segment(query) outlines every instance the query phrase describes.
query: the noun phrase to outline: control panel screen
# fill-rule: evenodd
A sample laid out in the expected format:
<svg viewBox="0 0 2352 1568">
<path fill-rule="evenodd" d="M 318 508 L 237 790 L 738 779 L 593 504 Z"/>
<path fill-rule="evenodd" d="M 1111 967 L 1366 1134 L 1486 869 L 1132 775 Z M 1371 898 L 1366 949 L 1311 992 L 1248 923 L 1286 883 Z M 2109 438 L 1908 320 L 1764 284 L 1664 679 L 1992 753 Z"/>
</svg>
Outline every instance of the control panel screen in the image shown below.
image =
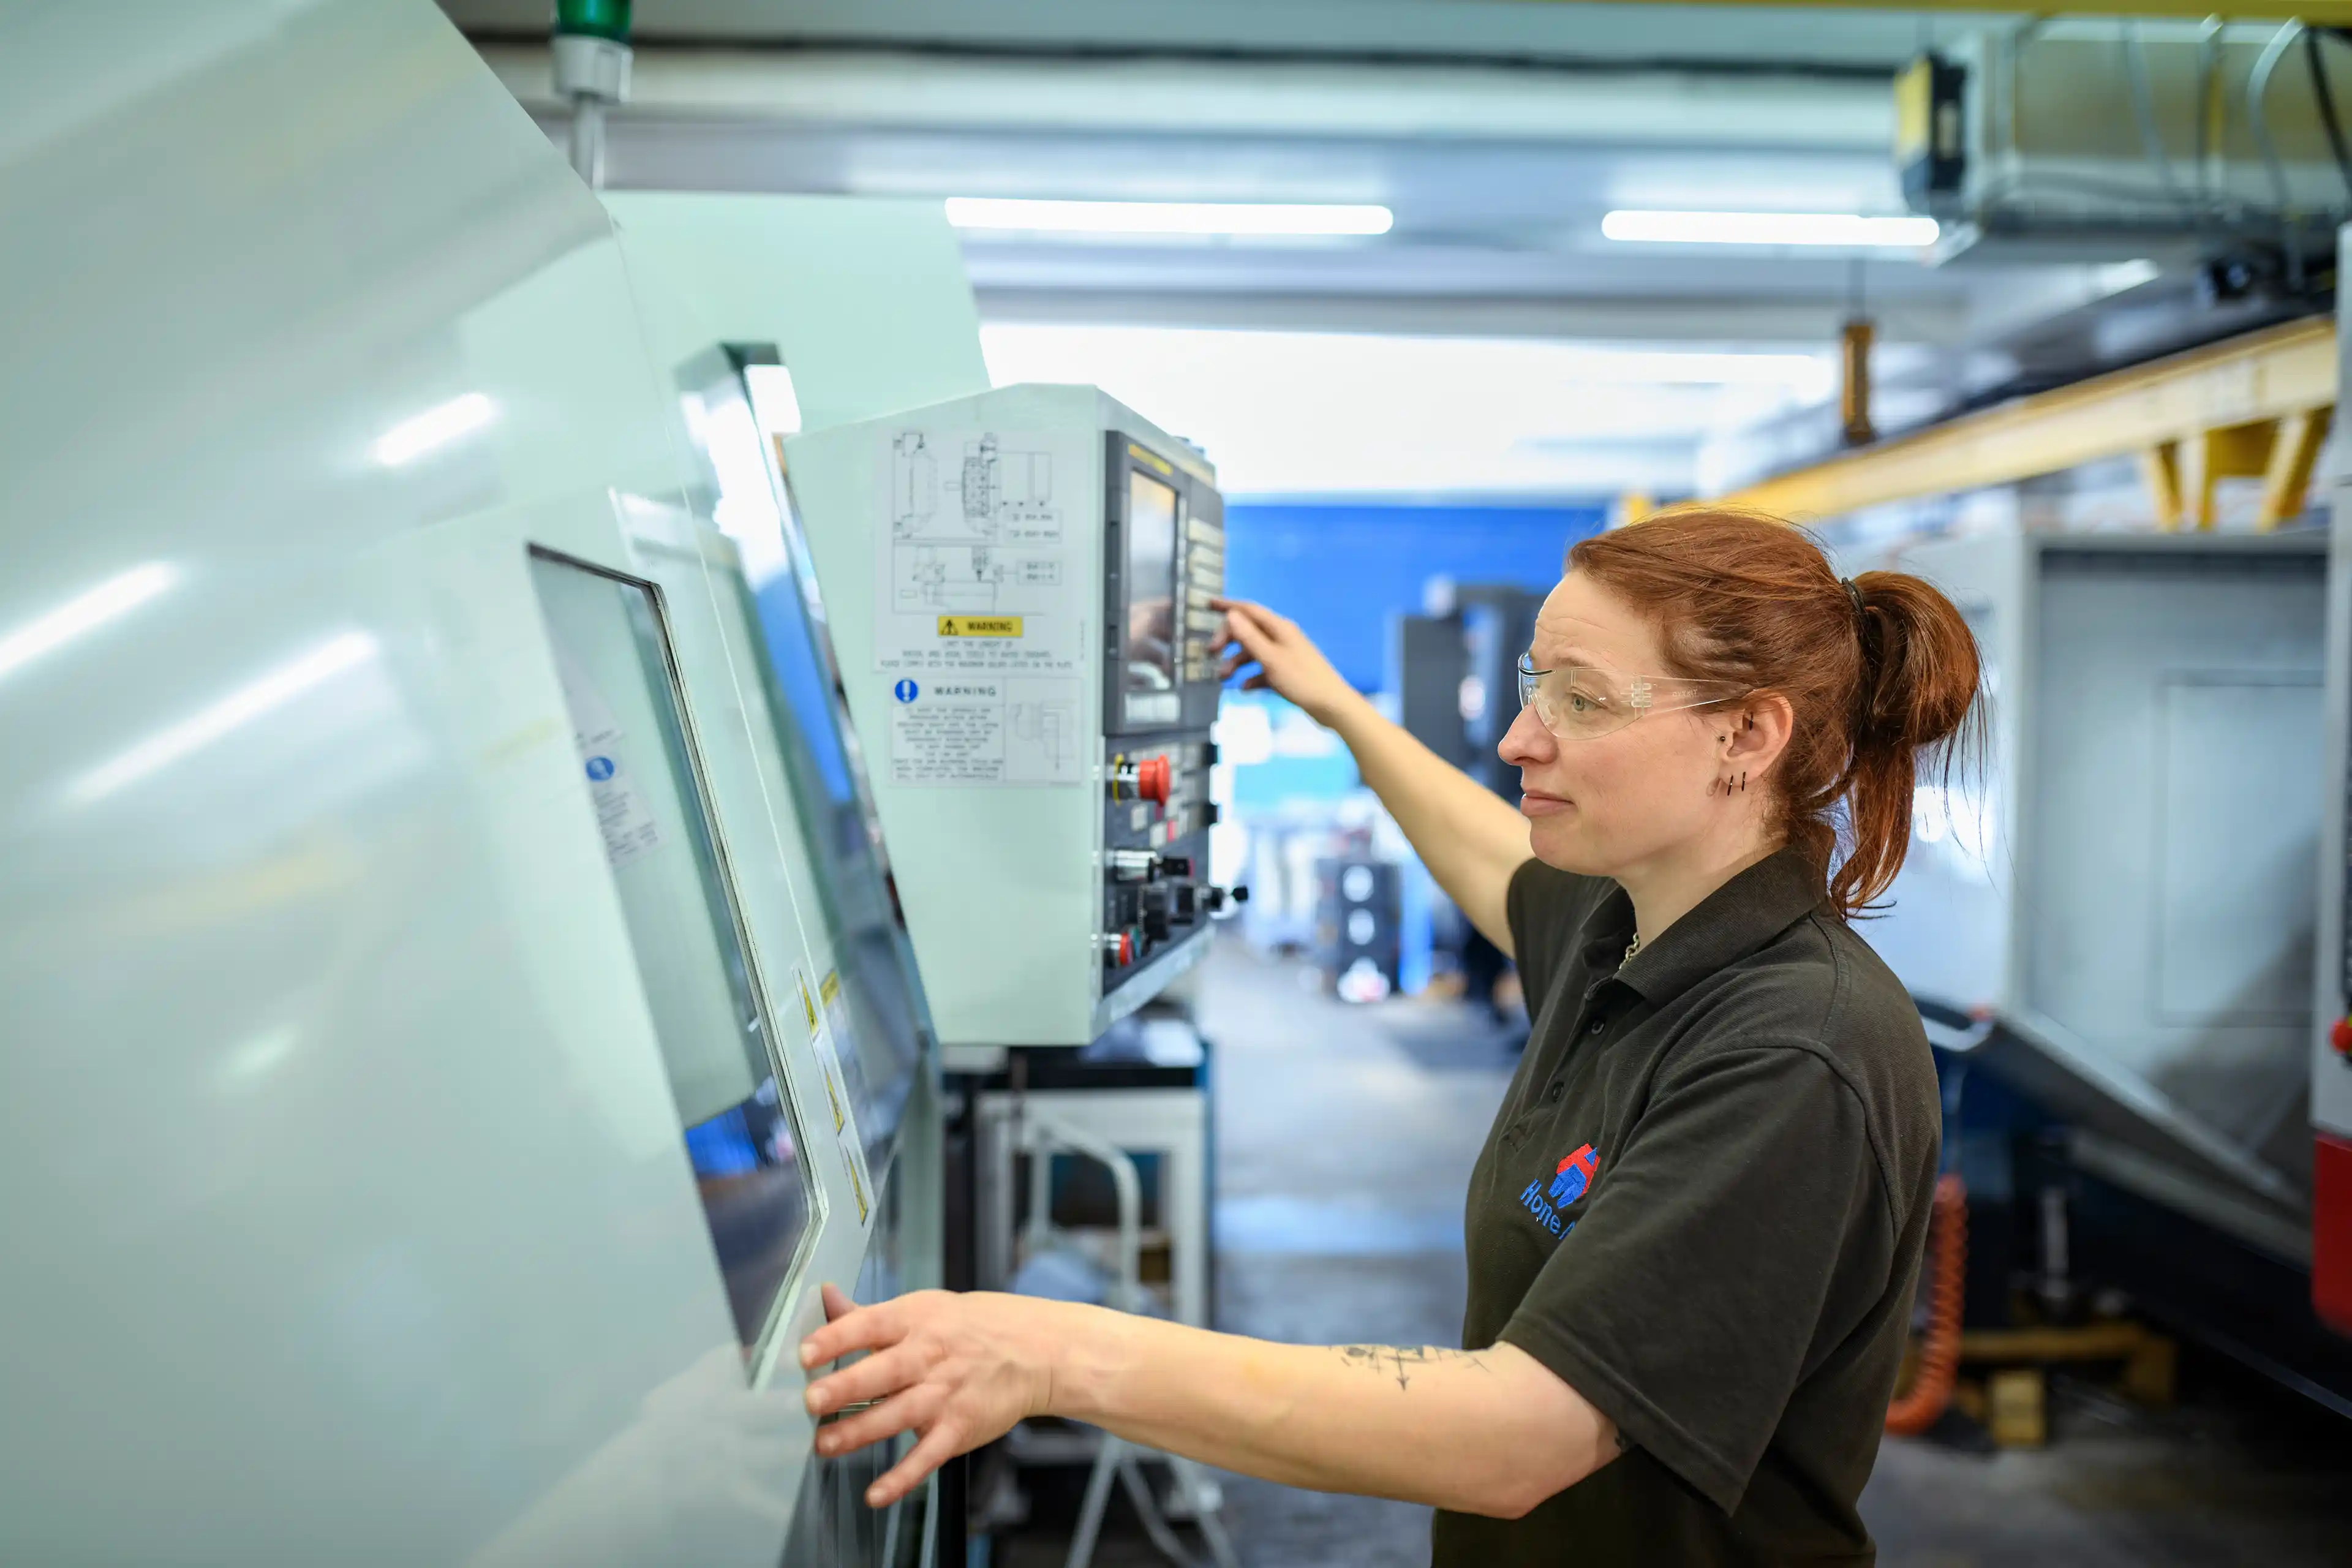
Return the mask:
<svg viewBox="0 0 2352 1568">
<path fill-rule="evenodd" d="M 1180 519 L 1179 495 L 1173 487 L 1139 470 L 1129 472 L 1125 557 L 1126 602 L 1123 643 L 1123 683 L 1129 715 L 1140 720 L 1167 703 L 1154 700 L 1177 689 L 1176 562 Z"/>
</svg>

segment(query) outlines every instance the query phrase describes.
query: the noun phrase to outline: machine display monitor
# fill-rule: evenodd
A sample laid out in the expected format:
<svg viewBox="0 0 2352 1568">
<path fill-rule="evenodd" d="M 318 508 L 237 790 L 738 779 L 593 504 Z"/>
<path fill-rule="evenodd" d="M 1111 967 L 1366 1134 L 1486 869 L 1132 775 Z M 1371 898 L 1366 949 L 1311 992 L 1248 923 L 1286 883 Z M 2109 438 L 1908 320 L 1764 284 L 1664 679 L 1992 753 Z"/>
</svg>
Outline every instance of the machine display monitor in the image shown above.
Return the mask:
<svg viewBox="0 0 2352 1568">
<path fill-rule="evenodd" d="M 659 603 L 649 585 L 552 555 L 535 552 L 530 564 L 574 732 L 581 782 L 593 807 L 678 1111 L 686 1146 L 740 1342 L 748 1352 L 760 1339 L 807 1235 L 813 1203 L 793 1110 L 769 1051 L 770 1028 L 695 762 Z"/>
<path fill-rule="evenodd" d="M 1157 719 L 1166 708 L 1166 721 L 1175 721 L 1177 681 L 1177 549 L 1181 526 L 1179 493 L 1173 487 L 1139 469 L 1129 470 L 1124 560 L 1125 605 L 1122 668 L 1127 717 L 1135 721 Z"/>
</svg>

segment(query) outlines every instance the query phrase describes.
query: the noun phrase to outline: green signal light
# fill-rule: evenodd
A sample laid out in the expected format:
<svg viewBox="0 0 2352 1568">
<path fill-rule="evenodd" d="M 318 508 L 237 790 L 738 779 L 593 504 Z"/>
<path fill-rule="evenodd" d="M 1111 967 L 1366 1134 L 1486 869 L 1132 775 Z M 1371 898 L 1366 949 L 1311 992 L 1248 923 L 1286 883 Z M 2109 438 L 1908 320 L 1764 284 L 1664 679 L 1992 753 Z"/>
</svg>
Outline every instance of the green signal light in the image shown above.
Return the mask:
<svg viewBox="0 0 2352 1568">
<path fill-rule="evenodd" d="M 555 31 L 558 36 L 581 36 L 599 37 L 616 43 L 627 43 L 631 24 L 632 0 L 557 0 L 555 10 Z"/>
</svg>

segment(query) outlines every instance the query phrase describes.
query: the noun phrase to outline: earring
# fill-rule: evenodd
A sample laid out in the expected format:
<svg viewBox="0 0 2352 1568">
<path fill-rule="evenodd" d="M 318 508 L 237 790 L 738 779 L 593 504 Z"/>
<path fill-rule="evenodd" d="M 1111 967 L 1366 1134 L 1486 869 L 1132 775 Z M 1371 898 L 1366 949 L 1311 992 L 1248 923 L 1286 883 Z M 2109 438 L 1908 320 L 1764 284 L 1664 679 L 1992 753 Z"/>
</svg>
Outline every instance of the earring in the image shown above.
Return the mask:
<svg viewBox="0 0 2352 1568">
<path fill-rule="evenodd" d="M 1738 787 L 1740 793 L 1745 793 L 1748 784 L 1748 773 L 1744 770 L 1740 776 Z"/>
</svg>

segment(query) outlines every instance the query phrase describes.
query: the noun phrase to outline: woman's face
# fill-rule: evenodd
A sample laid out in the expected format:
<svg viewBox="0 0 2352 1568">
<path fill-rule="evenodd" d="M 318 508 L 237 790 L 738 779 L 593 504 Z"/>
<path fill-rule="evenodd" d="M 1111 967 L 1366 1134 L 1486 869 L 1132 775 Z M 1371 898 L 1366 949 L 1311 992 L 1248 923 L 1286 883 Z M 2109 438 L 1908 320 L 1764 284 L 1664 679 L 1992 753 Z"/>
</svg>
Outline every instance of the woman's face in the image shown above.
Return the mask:
<svg viewBox="0 0 2352 1568">
<path fill-rule="evenodd" d="M 1694 839 L 1721 820 L 1725 803 L 1708 790 L 1724 773 L 1722 741 L 1739 715 L 1685 710 L 1648 714 L 1612 734 L 1562 742 L 1547 730 L 1531 705 L 1522 710 L 1497 748 L 1502 760 L 1519 768 L 1534 855 L 1551 867 L 1584 874 L 1617 877 Z M 1551 592 L 1538 616 L 1529 656 L 1537 669 L 1592 665 L 1627 677 L 1671 673 L 1655 634 L 1644 619 L 1591 579 L 1572 573 Z"/>
</svg>

